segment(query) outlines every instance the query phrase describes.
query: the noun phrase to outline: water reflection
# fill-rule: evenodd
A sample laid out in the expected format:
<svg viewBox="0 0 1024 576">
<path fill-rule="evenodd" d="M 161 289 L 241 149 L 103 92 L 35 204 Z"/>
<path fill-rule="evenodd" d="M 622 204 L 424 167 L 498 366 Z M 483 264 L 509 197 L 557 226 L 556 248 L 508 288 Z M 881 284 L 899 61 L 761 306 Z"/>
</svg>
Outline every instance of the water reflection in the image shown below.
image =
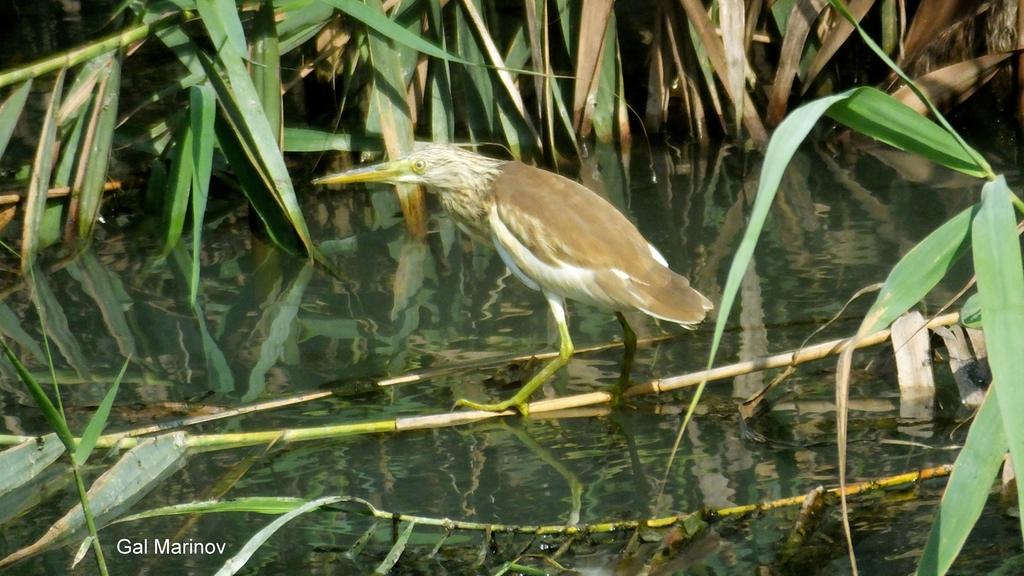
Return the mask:
<svg viewBox="0 0 1024 576">
<path fill-rule="evenodd" d="M 8 273 L 0 307 L 0 328 L 40 381 L 49 382 L 41 336 L 44 325 L 73 429 L 80 430 L 124 361 L 131 359 L 111 428 L 122 429 L 201 411 L 326 388 L 337 392 L 332 398 L 199 426 L 197 432 L 269 429 L 448 411 L 455 398 L 506 397 L 529 365 L 469 370 L 381 390 L 372 383 L 388 376 L 550 348 L 557 335 L 540 296 L 510 276 L 497 255 L 462 238 L 439 209 L 431 212 L 425 243 L 408 238 L 395 196 L 387 187 L 308 193 L 304 209 L 337 274 L 282 254 L 251 234 L 245 213 L 229 209 L 206 222 L 197 303 L 189 305 L 192 255 L 182 246 L 160 259 L 156 237 L 142 222 L 108 226 L 105 237 L 76 257 L 44 264 L 29 283 Z M 665 469 L 688 393 L 633 399 L 620 407 L 585 410 L 557 419 L 543 417 L 467 427 L 193 455 L 179 473 L 145 497 L 136 509 L 206 498 L 270 495 L 313 497 L 332 494 L 359 496 L 386 510 L 505 523 L 557 523 L 643 517 L 792 496 L 835 480 L 831 362 L 823 362 L 800 368 L 777 392 L 772 410 L 754 424 L 767 443 L 742 437 L 735 403 L 764 387 L 766 374 L 752 374 L 712 386 L 666 477 Z M 879 281 L 897 258 L 935 226 L 970 203 L 974 195 L 898 177 L 908 170 L 876 152 L 837 159 L 831 150 L 811 146 L 793 162 L 741 290 L 735 317 L 718 356 L 723 363 L 796 347 L 863 285 Z M 757 161 L 736 149 L 639 148 L 630 159 L 600 148 L 582 169 L 580 178 L 628 213 L 677 270 L 717 303 L 756 190 Z M 894 375 L 856 371 L 852 398 L 850 476 L 876 477 L 952 460 L 953 453 L 920 445 L 945 442 L 960 416 L 954 392 L 940 398 L 939 416 L 930 422 L 900 419 Z M 676 559 L 703 565 L 708 573 L 729 574 L 767 566 L 790 573 L 834 572 L 846 562 L 836 518 L 824 519 L 796 561 L 781 552 L 796 513 L 780 512 L 757 520 L 723 523 Z M 310 571 L 336 563 L 364 572 L 389 549 L 384 529 L 352 560 L 340 556 L 371 524 L 360 517 L 323 513 L 275 536 L 258 556 L 264 570 Z M 871 551 L 910 551 L 923 544 L 937 491 L 927 487 L 913 499 L 889 493 L 853 505 L 865 572 L 910 571 L 915 555 L 874 560 Z M 637 316 L 630 319 L 641 338 L 668 333 L 676 337 L 638 350 L 633 380 L 678 374 L 703 367 L 711 324 L 690 333 Z M 109 540 L 142 530 L 155 536 L 186 535 L 199 541 L 227 534 L 234 549 L 266 519 L 223 515 L 188 520 L 166 519 L 109 528 Z M 579 356 L 537 395 L 554 396 L 609 388 L 617 378 L 620 349 Z M 54 492 L 18 521 L 3 526 L 5 553 L 33 540 L 75 500 L 67 490 Z M 5 433 L 36 434 L 47 428 L 5 362 L 0 388 Z M 613 315 L 570 304 L 572 336 L 579 346 L 618 339 L 620 331 Z M 436 573 L 448 561 L 454 573 L 474 563 L 480 539 L 458 534 L 448 543 L 466 556 L 440 560 L 417 548 L 405 570 Z M 574 549 L 576 566 L 612 566 L 624 541 Z M 115 572 L 180 573 L 156 559 L 111 556 Z M 26 570 L 65 563 L 66 552 L 57 550 L 24 564 Z M 840 320 L 817 339 L 849 334 L 856 325 Z M 929 299 L 940 304 L 959 288 L 951 281 Z M 197 571 L 209 572 L 218 561 L 190 559 Z M 855 302 L 844 317 L 856 318 L 871 302 Z M 954 386 L 941 365 L 937 373 L 940 389 Z M 883 351 L 861 353 L 859 365 Z"/>
</svg>

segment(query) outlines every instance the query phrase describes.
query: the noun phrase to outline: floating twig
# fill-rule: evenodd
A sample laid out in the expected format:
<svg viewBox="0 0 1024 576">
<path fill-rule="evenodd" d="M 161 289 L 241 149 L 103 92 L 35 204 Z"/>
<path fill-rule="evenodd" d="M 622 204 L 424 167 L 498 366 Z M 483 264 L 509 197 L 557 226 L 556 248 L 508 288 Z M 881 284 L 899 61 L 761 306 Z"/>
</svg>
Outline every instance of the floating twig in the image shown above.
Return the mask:
<svg viewBox="0 0 1024 576">
<path fill-rule="evenodd" d="M 305 428 L 297 428 L 237 433 L 186 435 L 186 444 L 193 449 L 213 450 L 280 442 L 293 442 L 325 439 L 345 436 L 449 427 L 501 417 L 519 415 L 514 411 L 494 412 L 466 410 L 419 416 L 405 416 L 388 419 Z M 845 338 L 823 343 L 799 350 L 751 360 L 712 369 L 640 384 L 627 389 L 623 395 L 628 397 L 669 391 L 696 385 L 702 380 L 715 381 L 761 370 L 800 364 L 840 353 L 851 339 Z M 529 413 L 534 416 L 611 403 L 614 396 L 608 392 L 592 392 L 570 396 L 536 401 L 529 404 Z M 124 449 L 134 447 L 139 440 L 133 431 L 103 435 L 95 445 L 100 448 L 118 447 Z M 889 337 L 889 330 L 882 330 L 859 340 L 858 348 L 879 344 Z M 928 324 L 929 328 L 953 324 L 960 318 L 956 312 L 933 318 Z M 33 440 L 35 436 L 19 435 L 0 435 L 0 445 L 12 445 Z M 243 407 L 238 413 L 249 411 Z"/>
<path fill-rule="evenodd" d="M 664 392 L 697 385 L 704 380 L 709 382 L 773 368 L 796 365 L 838 354 L 849 344 L 852 338 L 843 338 L 822 343 L 795 351 L 787 352 L 771 356 L 758 358 L 725 366 L 678 376 L 655 380 L 628 388 L 622 394 L 626 397 L 652 393 Z M 877 345 L 889 339 L 891 330 L 884 329 L 857 340 L 857 349 Z M 959 313 L 954 312 L 933 318 L 927 324 L 928 328 L 951 325 L 959 321 Z"/>
</svg>

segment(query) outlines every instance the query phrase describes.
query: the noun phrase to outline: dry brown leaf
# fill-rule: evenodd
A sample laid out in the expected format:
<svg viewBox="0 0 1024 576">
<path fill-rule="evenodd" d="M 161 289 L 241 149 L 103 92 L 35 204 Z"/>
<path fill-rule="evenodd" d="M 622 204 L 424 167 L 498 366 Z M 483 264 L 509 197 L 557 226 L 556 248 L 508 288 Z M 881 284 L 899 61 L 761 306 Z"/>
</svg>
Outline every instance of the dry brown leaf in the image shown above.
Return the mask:
<svg viewBox="0 0 1024 576">
<path fill-rule="evenodd" d="M 351 37 L 350 32 L 339 17 L 335 17 L 316 34 L 314 51 L 316 55 L 314 66 L 317 78 L 323 82 L 333 82 L 343 65 L 343 52 Z"/>
<path fill-rule="evenodd" d="M 916 11 L 906 36 L 903 55 L 899 62 L 900 66 L 905 68 L 913 62 L 932 42 L 941 37 L 952 27 L 968 18 L 972 18 L 989 7 L 990 2 L 980 2 L 976 0 L 922 0 Z"/>
<path fill-rule="evenodd" d="M 576 58 L 575 83 L 573 101 L 573 122 L 576 132 L 585 137 L 590 131 L 589 118 L 597 90 L 599 76 L 598 71 L 605 40 L 605 36 L 614 1 L 610 0 L 584 0 L 582 9 Z"/>
<path fill-rule="evenodd" d="M 745 45 L 745 17 L 743 0 L 719 0 L 719 15 L 726 71 L 726 75 L 722 80 L 728 84 L 728 92 L 734 95 L 743 93 L 746 87 L 744 82 L 746 66 Z M 734 123 L 734 129 L 738 134 L 741 120 L 743 114 L 744 98 L 732 98 Z"/>
<path fill-rule="evenodd" d="M 684 66 L 679 44 L 676 40 L 674 30 L 678 29 L 675 23 L 673 14 L 670 10 L 666 15 L 665 30 L 669 43 L 674 63 L 681 82 L 681 90 L 689 117 L 691 130 L 694 139 L 703 144 L 708 141 L 707 124 L 703 103 L 693 77 Z M 718 117 L 722 118 L 722 111 L 717 92 L 714 86 L 709 86 L 710 99 Z"/>
<path fill-rule="evenodd" d="M 647 98 L 644 115 L 646 128 L 653 133 L 659 133 L 666 118 L 670 85 L 665 69 L 666 57 L 664 51 L 663 30 L 663 4 L 657 4 L 650 43 L 647 90 Z"/>
<path fill-rule="evenodd" d="M 543 53 L 541 44 L 540 25 L 538 18 L 536 0 L 524 0 L 528 36 L 530 47 L 530 68 L 536 72 L 541 72 L 544 65 Z M 544 92 L 544 78 L 540 75 L 534 75 L 532 79 L 534 86 L 536 104 L 537 108 L 536 113 L 538 119 L 543 118 L 543 105 L 541 96 Z"/>
<path fill-rule="evenodd" d="M 836 18 L 836 23 L 824 40 L 820 49 L 809 67 L 803 87 L 804 93 L 821 71 L 851 34 L 854 30 L 853 25 L 844 18 Z M 876 0 L 852 0 L 848 5 L 848 10 L 859 23 L 874 4 Z"/>
<path fill-rule="evenodd" d="M 708 56 L 713 69 L 722 81 L 731 100 L 741 99 L 745 102 L 742 107 L 742 122 L 757 147 L 763 147 L 767 141 L 767 134 L 756 109 L 745 90 L 738 94 L 733 92 L 728 81 L 728 69 L 726 63 L 725 50 L 723 44 L 710 20 L 703 3 L 699 0 L 680 0 L 689 21 L 695 28 Z"/>
<path fill-rule="evenodd" d="M 787 104 L 791 93 L 793 80 L 799 68 L 808 34 L 813 23 L 827 4 L 827 0 L 798 0 L 793 6 L 788 21 L 779 58 L 779 62 L 768 105 L 766 122 L 770 126 L 775 126 L 781 121 L 787 111 Z"/>
<path fill-rule="evenodd" d="M 1000 67 L 1014 52 L 1006 52 L 995 54 L 990 54 L 941 68 L 916 79 L 915 82 L 924 94 L 939 108 L 951 106 L 964 101 L 993 77 Z M 927 114 L 927 106 L 912 92 L 907 85 L 892 93 L 893 97 L 922 114 Z"/>
</svg>

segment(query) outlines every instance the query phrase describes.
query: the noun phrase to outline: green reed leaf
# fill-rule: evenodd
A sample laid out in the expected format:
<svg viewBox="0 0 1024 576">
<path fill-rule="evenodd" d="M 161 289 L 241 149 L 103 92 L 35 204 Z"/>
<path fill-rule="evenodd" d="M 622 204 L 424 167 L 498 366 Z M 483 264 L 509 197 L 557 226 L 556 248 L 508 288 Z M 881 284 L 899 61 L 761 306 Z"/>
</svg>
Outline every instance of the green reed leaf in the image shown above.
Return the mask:
<svg viewBox="0 0 1024 576">
<path fill-rule="evenodd" d="M 946 573 L 958 554 L 978 518 L 990 493 L 995 476 L 1007 450 L 1007 442 L 1001 420 L 997 391 L 994 387 L 989 392 L 984 402 L 973 420 L 964 445 L 958 456 L 941 501 L 916 573 L 920 576 L 937 576 Z"/>
<path fill-rule="evenodd" d="M 192 125 L 188 117 L 183 117 L 179 125 L 175 146 L 172 155 L 171 168 L 168 174 L 164 203 L 164 231 L 163 243 L 161 252 L 164 256 L 177 244 L 183 231 L 189 202 L 189 194 L 191 189 L 194 169 L 193 160 L 193 136 Z"/>
<path fill-rule="evenodd" d="M 234 0 L 197 0 L 196 5 L 200 16 L 215 42 L 215 46 L 220 53 L 224 41 L 230 42 L 233 50 L 239 55 L 243 55 L 249 52 L 243 29 L 238 13 L 238 8 Z M 214 30 L 220 32 L 215 35 Z"/>
<path fill-rule="evenodd" d="M 1024 268 L 1014 209 L 1011 202 L 1012 193 L 1002 175 L 995 180 L 986 184 L 982 192 L 981 206 L 974 220 L 972 232 L 974 261 L 982 313 L 985 320 L 984 328 L 993 385 L 998 394 L 1003 426 L 1017 477 L 1024 478 L 1024 419 L 1019 418 L 1024 406 L 1024 330 Z M 1018 500 L 1024 502 L 1024 482 L 1017 482 Z M 1019 517 L 1020 524 L 1024 528 L 1024 517 Z"/>
<path fill-rule="evenodd" d="M 306 499 L 291 497 L 259 497 L 244 497 L 227 500 L 220 500 L 198 501 L 159 507 L 123 517 L 116 520 L 112 524 L 123 523 L 152 518 L 183 515 L 215 513 L 234 513 L 241 512 L 278 515 L 293 511 L 310 501 Z"/>
<path fill-rule="evenodd" d="M 280 48 L 276 29 L 274 7 L 271 0 L 262 0 L 255 19 L 252 55 L 252 78 L 265 115 L 275 138 L 280 147 L 282 127 L 282 102 L 281 87 Z"/>
<path fill-rule="evenodd" d="M 856 94 L 832 107 L 827 113 L 830 117 L 864 134 L 900 149 L 921 155 L 939 164 L 972 176 L 983 178 L 992 174 L 987 164 L 979 164 L 975 159 L 976 151 L 964 148 L 952 134 L 891 96 L 871 87 L 858 88 Z"/>
<path fill-rule="evenodd" d="M 209 192 L 214 148 L 216 137 L 214 125 L 216 116 L 216 97 L 213 89 L 207 81 L 190 89 L 190 117 L 192 137 L 191 155 L 193 168 L 192 175 L 192 245 L 193 259 L 190 280 L 189 303 L 194 306 L 197 298 L 200 273 L 200 256 L 202 237 L 202 230 Z"/>
<path fill-rule="evenodd" d="M 0 158 L 2 158 L 11 137 L 23 110 L 32 86 L 32 80 L 30 79 L 25 81 L 6 98 L 0 108 Z"/>
<path fill-rule="evenodd" d="M 284 151 L 289 152 L 355 151 L 383 151 L 383 143 L 380 135 L 360 135 L 337 133 L 307 128 L 291 127 L 284 127 Z"/>
<path fill-rule="evenodd" d="M 301 515 L 344 500 L 340 497 L 324 497 L 309 502 L 281 516 L 259 531 L 231 558 L 217 571 L 215 576 L 229 576 L 235 574 L 242 569 L 254 553 L 275 533 L 287 523 Z"/>
<path fill-rule="evenodd" d="M 375 569 L 373 573 L 374 576 L 383 576 L 389 574 L 397 563 L 403 553 L 414 530 L 417 522 L 413 521 L 408 523 L 406 527 L 395 541 L 392 547 L 385 557 Z"/>
<path fill-rule="evenodd" d="M 86 427 L 73 454 L 73 461 L 78 465 L 84 465 L 93 451 L 94 447 L 106 424 L 120 385 L 131 359 L 126 359 L 120 371 L 92 417 Z"/>
<path fill-rule="evenodd" d="M 968 208 L 949 220 L 912 248 L 891 270 L 874 303 L 862 322 L 859 332 L 867 334 L 883 329 L 926 296 L 945 275 L 962 254 L 967 241 L 975 208 Z"/>
<path fill-rule="evenodd" d="M 86 128 L 82 151 L 79 161 L 79 169 L 72 189 L 78 191 L 77 233 L 79 238 L 84 239 L 89 238 L 99 215 L 108 168 L 114 131 L 116 126 L 120 91 L 121 67 L 122 58 L 119 53 L 111 59 L 109 70 L 100 82 L 89 123 Z"/>
<path fill-rule="evenodd" d="M 364 3 L 357 0 L 320 0 L 321 2 L 338 9 L 355 19 L 360 21 L 385 37 L 420 52 L 443 60 L 465 64 L 469 64 L 469 62 L 451 54 L 401 26 L 390 19 L 383 13 Z"/>
<path fill-rule="evenodd" d="M 52 89 L 50 99 L 40 132 L 25 203 L 22 228 L 21 262 L 22 270 L 26 271 L 33 267 L 39 246 L 39 231 L 43 218 L 53 166 L 53 153 L 55 145 L 57 124 L 57 114 L 60 106 L 65 76 L 65 68 L 58 73 Z"/>
</svg>

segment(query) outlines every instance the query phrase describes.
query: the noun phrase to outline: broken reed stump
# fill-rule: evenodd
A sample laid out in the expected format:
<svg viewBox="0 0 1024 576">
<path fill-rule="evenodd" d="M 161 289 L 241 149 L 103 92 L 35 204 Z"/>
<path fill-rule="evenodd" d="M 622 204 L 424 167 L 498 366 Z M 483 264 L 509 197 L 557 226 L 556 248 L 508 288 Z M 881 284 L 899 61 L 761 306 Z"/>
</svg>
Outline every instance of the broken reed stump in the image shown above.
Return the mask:
<svg viewBox="0 0 1024 576">
<path fill-rule="evenodd" d="M 982 332 L 973 328 L 964 328 L 956 323 L 945 326 L 932 326 L 931 331 L 920 312 L 913 311 L 905 314 L 893 323 L 891 341 L 896 363 L 898 380 L 901 396 L 901 417 L 914 418 L 929 418 L 933 415 L 935 388 L 933 372 L 933 359 L 935 355 L 932 346 L 931 332 L 940 337 L 946 349 L 949 367 L 956 382 L 963 404 L 971 408 L 979 407 L 984 397 L 984 391 L 991 379 L 987 364 L 987 353 Z"/>
</svg>

